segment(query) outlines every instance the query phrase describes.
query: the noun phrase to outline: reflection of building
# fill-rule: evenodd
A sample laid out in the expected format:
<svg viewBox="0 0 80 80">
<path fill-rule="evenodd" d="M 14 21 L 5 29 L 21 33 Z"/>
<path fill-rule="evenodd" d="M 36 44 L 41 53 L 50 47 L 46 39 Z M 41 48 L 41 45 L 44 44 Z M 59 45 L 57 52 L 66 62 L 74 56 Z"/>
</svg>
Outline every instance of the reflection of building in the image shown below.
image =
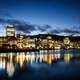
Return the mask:
<svg viewBox="0 0 80 80">
<path fill-rule="evenodd" d="M 3 69 L 5 70 L 6 66 L 6 62 L 4 58 L 3 61 L 1 57 L 0 60 L 0 70 Z"/>
<path fill-rule="evenodd" d="M 8 25 L 6 29 L 6 36 L 15 36 L 15 29 L 13 25 Z"/>
<path fill-rule="evenodd" d="M 11 77 L 14 73 L 15 69 L 13 63 L 12 62 L 8 62 L 7 65 L 7 72 L 9 77 Z"/>
<path fill-rule="evenodd" d="M 67 54 L 69 53 L 65 54 L 64 55 L 64 60 L 65 62 L 69 62 L 72 57 L 72 54 Z"/>
</svg>

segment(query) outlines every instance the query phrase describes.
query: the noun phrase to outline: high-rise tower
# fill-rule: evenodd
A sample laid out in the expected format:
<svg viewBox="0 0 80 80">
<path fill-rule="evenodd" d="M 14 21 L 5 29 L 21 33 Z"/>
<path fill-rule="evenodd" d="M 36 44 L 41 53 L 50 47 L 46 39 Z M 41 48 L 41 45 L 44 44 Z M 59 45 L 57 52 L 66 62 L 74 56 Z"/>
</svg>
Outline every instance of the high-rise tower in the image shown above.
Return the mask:
<svg viewBox="0 0 80 80">
<path fill-rule="evenodd" d="M 13 37 L 15 37 L 15 27 L 13 25 L 9 24 L 6 29 L 6 36 Z"/>
</svg>

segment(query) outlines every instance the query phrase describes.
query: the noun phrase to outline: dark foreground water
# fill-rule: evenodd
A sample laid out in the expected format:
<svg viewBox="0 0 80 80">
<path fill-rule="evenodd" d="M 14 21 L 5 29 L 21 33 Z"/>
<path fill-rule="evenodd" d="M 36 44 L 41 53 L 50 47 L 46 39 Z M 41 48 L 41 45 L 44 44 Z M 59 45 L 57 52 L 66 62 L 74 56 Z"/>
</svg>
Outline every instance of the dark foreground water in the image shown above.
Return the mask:
<svg viewBox="0 0 80 80">
<path fill-rule="evenodd" d="M 0 53 L 0 80 L 67 80 L 71 79 L 76 80 L 80 80 L 80 50 L 47 50 L 49 51 L 45 50 L 40 50 L 42 51 L 37 52 L 39 51 L 31 52 L 25 52 L 9 53 Z"/>
</svg>

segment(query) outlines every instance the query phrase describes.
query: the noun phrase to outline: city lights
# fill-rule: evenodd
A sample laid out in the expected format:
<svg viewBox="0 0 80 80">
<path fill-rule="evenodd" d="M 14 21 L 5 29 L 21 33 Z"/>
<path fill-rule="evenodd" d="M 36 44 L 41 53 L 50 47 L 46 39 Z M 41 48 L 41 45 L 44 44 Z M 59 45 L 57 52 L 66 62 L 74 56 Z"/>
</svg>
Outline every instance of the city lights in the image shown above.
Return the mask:
<svg viewBox="0 0 80 80">
<path fill-rule="evenodd" d="M 43 49 L 41 50 L 47 50 L 51 49 L 54 50 L 67 49 L 71 49 L 75 48 L 76 49 L 80 49 L 80 42 L 78 38 L 78 41 L 74 41 L 76 40 L 72 41 L 74 40 L 70 37 L 66 36 L 68 37 L 62 37 L 62 39 L 59 35 L 59 38 L 57 38 L 50 34 L 41 34 L 34 36 L 36 35 L 31 36 L 33 35 L 26 35 L 16 34 L 16 30 L 14 25 L 8 25 L 6 28 L 6 36 L 0 37 L 0 49 L 3 50 L 3 49 L 6 50 L 10 49 L 15 50 L 37 50 L 35 49 L 39 50 Z M 76 39 L 75 37 L 72 38 Z"/>
</svg>

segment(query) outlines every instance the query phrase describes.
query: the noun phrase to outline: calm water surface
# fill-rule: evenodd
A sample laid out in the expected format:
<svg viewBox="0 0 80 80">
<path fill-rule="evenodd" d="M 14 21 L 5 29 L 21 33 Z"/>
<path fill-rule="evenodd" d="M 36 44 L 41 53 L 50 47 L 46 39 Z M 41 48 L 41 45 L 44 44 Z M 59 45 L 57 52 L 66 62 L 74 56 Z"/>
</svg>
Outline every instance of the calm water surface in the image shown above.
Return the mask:
<svg viewBox="0 0 80 80">
<path fill-rule="evenodd" d="M 33 79 L 38 80 L 58 80 L 73 79 L 75 80 L 80 78 L 80 50 L 40 50 L 42 51 L 29 52 L 25 52 L 9 53 L 0 53 L 0 80 L 35 80 Z"/>
</svg>

